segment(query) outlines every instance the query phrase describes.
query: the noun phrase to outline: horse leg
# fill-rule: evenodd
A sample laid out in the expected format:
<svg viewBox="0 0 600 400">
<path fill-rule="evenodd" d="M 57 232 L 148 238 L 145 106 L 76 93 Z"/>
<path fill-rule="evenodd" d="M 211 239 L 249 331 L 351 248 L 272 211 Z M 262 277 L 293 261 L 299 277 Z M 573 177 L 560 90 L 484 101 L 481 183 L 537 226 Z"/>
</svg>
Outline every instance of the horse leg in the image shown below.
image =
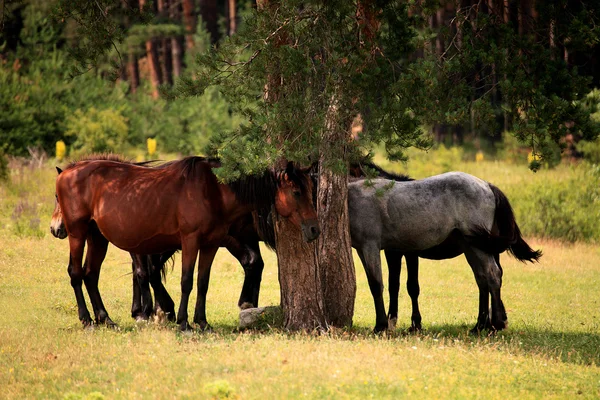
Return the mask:
<svg viewBox="0 0 600 400">
<path fill-rule="evenodd" d="M 142 309 L 141 295 L 141 291 L 136 278 L 136 259 L 137 255 L 133 253 L 129 253 L 132 259 L 132 300 L 131 315 L 136 321 L 141 320 L 147 319 L 147 316 L 144 316 Z"/>
<path fill-rule="evenodd" d="M 374 243 L 370 243 L 361 247 L 357 252 L 362 262 L 366 272 L 369 285 L 374 300 L 376 315 L 376 324 L 374 330 L 376 332 L 384 331 L 388 327 L 388 323 L 383 300 L 383 284 L 381 267 L 380 252 L 379 247 Z"/>
<path fill-rule="evenodd" d="M 226 245 L 227 249 L 240 263 L 244 270 L 244 281 L 239 300 L 238 305 L 241 310 L 254 307 L 258 307 L 258 301 L 260 289 L 260 284 L 262 277 L 262 273 L 264 266 L 264 262 L 261 256 L 258 240 L 247 243 L 242 243 L 232 238 L 228 240 Z"/>
<path fill-rule="evenodd" d="M 175 321 L 175 316 L 174 303 L 168 292 L 164 286 L 161 277 L 161 271 L 163 270 L 165 262 L 172 256 L 174 252 L 169 252 L 150 256 L 151 263 L 150 268 L 150 283 L 154 291 L 155 299 L 155 308 L 154 312 L 158 315 L 160 311 L 164 312 L 168 321 Z"/>
<path fill-rule="evenodd" d="M 182 265 L 181 288 L 182 295 L 176 321 L 182 331 L 190 330 L 190 326 L 188 320 L 188 309 L 189 298 L 193 285 L 193 278 L 194 270 L 199 248 L 198 245 L 198 238 L 194 235 L 188 235 L 182 239 Z"/>
<path fill-rule="evenodd" d="M 86 258 L 87 262 L 86 272 L 84 276 L 84 281 L 90 300 L 94 306 L 95 310 L 95 319 L 98 324 L 105 324 L 112 327 L 117 326 L 109 317 L 104 305 L 98 288 L 98 284 L 101 267 L 107 252 L 108 242 L 96 228 L 92 228 L 89 233 L 87 239 L 88 249 Z"/>
<path fill-rule="evenodd" d="M 410 297 L 412 305 L 411 326 L 409 329 L 410 332 L 416 332 L 422 330 L 421 321 L 421 316 L 418 303 L 418 298 L 420 293 L 420 289 L 418 277 L 418 270 L 419 266 L 418 256 L 412 254 L 410 255 L 406 255 L 407 271 L 407 290 Z"/>
<path fill-rule="evenodd" d="M 388 286 L 389 295 L 388 324 L 388 329 L 393 330 L 396 326 L 398 315 L 398 300 L 400 285 L 401 263 L 403 254 L 398 251 L 386 249 L 384 253 L 387 261 L 389 273 Z"/>
<path fill-rule="evenodd" d="M 472 269 L 479 288 L 479 313 L 476 326 L 471 331 L 471 333 L 477 333 L 485 329 L 493 330 L 498 328 L 503 329 L 504 326 L 500 327 L 500 320 L 506 323 L 506 315 L 500 298 L 501 276 L 501 272 L 495 261 L 493 256 L 475 248 L 466 246 L 465 251 L 465 255 Z M 491 293 L 492 295 L 492 317 L 494 322 L 490 322 L 489 307 L 489 299 Z"/>
<path fill-rule="evenodd" d="M 73 290 L 76 298 L 78 309 L 78 317 L 84 327 L 90 326 L 92 324 L 92 320 L 86 305 L 82 289 L 82 284 L 84 273 L 82 266 L 83 255 L 85 244 L 85 238 L 87 231 L 82 229 L 83 233 L 78 231 L 79 235 L 75 236 L 73 232 L 69 236 L 69 240 L 70 254 L 69 259 L 68 272 Z"/>
<path fill-rule="evenodd" d="M 200 251 L 200 257 L 198 265 L 197 290 L 198 291 L 194 317 L 194 322 L 198 324 L 201 330 L 205 330 L 210 329 L 206 317 L 206 297 L 208 289 L 210 277 L 211 266 L 217 251 L 218 247 L 206 248 Z"/>
<path fill-rule="evenodd" d="M 137 300 L 139 301 L 139 311 L 138 315 L 135 315 L 136 320 L 146 320 L 152 315 L 153 305 L 152 296 L 150 292 L 149 281 L 150 267 L 149 256 L 145 255 L 131 254 L 134 280 L 134 287 L 137 288 L 138 295 Z M 134 297 L 137 290 L 134 289 Z M 137 298 L 133 297 L 135 302 Z"/>
<path fill-rule="evenodd" d="M 492 319 L 491 323 L 493 328 L 496 330 L 504 330 L 508 325 L 507 317 L 504 305 L 501 299 L 501 294 L 500 294 L 502 283 L 503 271 L 499 259 L 499 254 L 493 255 L 496 268 L 492 264 L 489 284 L 492 304 Z"/>
<path fill-rule="evenodd" d="M 260 287 L 262 279 L 262 275 L 264 267 L 264 261 L 262 258 L 260 251 L 259 243 L 260 242 L 256 241 L 248 245 L 250 249 L 254 254 L 248 267 L 251 272 L 253 290 L 252 291 L 252 303 L 254 307 L 258 307 L 259 296 L 260 292 Z"/>
</svg>

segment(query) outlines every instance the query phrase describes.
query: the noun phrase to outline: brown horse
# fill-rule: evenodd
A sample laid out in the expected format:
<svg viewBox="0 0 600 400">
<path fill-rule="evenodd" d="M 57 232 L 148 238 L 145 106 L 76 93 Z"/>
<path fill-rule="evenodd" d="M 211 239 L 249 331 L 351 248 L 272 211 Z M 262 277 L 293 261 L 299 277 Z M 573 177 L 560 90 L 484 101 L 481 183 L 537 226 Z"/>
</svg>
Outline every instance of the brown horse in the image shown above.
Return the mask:
<svg viewBox="0 0 600 400">
<path fill-rule="evenodd" d="M 202 329 L 207 328 L 205 305 L 212 262 L 219 246 L 228 240 L 228 231 L 231 224 L 253 210 L 274 206 L 279 214 L 301 228 L 306 241 L 314 240 L 320 233 L 311 197 L 311 182 L 302 171 L 298 170 L 290 163 L 284 172 L 265 171 L 261 176 L 249 176 L 227 184 L 219 183 L 211 169 L 219 164 L 214 160 L 197 157 L 189 157 L 179 161 L 171 162 L 159 169 L 131 164 L 113 158 L 86 160 L 73 163 L 59 173 L 56 183 L 57 204 L 60 208 L 70 247 L 69 273 L 78 305 L 79 318 L 85 326 L 91 323 L 80 283 L 85 282 L 98 323 L 113 324 L 104 307 L 98 288 L 99 273 L 109 242 L 124 250 L 138 254 L 154 254 L 178 249 L 182 249 L 182 297 L 176 321 L 182 330 L 189 329 L 187 308 L 192 287 L 194 267 L 200 250 L 197 299 L 194 320 Z M 85 267 L 82 263 L 84 246 L 88 243 Z"/>
</svg>

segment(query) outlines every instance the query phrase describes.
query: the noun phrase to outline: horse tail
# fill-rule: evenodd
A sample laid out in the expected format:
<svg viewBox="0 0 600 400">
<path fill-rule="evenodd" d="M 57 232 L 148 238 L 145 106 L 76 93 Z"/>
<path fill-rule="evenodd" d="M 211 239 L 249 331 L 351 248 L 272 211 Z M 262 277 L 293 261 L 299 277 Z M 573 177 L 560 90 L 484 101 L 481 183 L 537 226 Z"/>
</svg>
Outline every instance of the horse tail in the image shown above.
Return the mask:
<svg viewBox="0 0 600 400">
<path fill-rule="evenodd" d="M 499 232 L 498 238 L 505 242 L 506 248 L 514 257 L 523 262 L 527 261 L 531 262 L 538 261 L 542 254 L 541 250 L 534 250 L 526 243 L 516 222 L 513 210 L 507 198 L 501 190 L 489 182 L 488 184 L 494 195 L 496 206 L 494 220 Z"/>
<path fill-rule="evenodd" d="M 149 255 L 150 264 L 154 271 L 158 270 L 164 283 L 166 282 L 166 278 L 168 266 L 170 265 L 172 271 L 174 267 L 174 263 L 175 251 L 169 251 L 155 255 Z"/>
</svg>

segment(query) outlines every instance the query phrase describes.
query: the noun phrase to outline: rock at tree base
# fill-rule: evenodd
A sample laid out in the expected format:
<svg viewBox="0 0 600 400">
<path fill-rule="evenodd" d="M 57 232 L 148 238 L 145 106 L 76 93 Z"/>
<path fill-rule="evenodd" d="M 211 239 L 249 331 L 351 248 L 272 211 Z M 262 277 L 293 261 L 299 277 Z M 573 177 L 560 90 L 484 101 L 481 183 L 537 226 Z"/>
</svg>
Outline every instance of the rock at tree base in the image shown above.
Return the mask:
<svg viewBox="0 0 600 400">
<path fill-rule="evenodd" d="M 239 318 L 239 329 L 267 329 L 275 327 L 281 327 L 283 320 L 283 313 L 280 306 L 269 306 L 267 307 L 249 308 L 240 311 Z"/>
</svg>

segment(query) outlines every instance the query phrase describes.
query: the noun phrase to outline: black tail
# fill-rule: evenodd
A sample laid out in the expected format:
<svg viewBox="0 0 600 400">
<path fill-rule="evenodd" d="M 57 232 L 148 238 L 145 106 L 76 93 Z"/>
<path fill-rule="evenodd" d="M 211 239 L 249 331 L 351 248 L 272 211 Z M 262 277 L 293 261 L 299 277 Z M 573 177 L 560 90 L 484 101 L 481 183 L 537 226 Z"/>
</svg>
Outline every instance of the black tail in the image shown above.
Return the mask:
<svg viewBox="0 0 600 400">
<path fill-rule="evenodd" d="M 501 190 L 492 184 L 488 184 L 494 195 L 496 206 L 494 220 L 499 231 L 499 235 L 495 235 L 483 228 L 477 229 L 474 236 L 470 237 L 472 244 L 487 252 L 498 254 L 507 250 L 516 258 L 521 261 L 537 262 L 542 255 L 541 250 L 533 250 L 523 239 L 519 228 L 516 222 L 513 210 L 508 200 Z"/>
</svg>

